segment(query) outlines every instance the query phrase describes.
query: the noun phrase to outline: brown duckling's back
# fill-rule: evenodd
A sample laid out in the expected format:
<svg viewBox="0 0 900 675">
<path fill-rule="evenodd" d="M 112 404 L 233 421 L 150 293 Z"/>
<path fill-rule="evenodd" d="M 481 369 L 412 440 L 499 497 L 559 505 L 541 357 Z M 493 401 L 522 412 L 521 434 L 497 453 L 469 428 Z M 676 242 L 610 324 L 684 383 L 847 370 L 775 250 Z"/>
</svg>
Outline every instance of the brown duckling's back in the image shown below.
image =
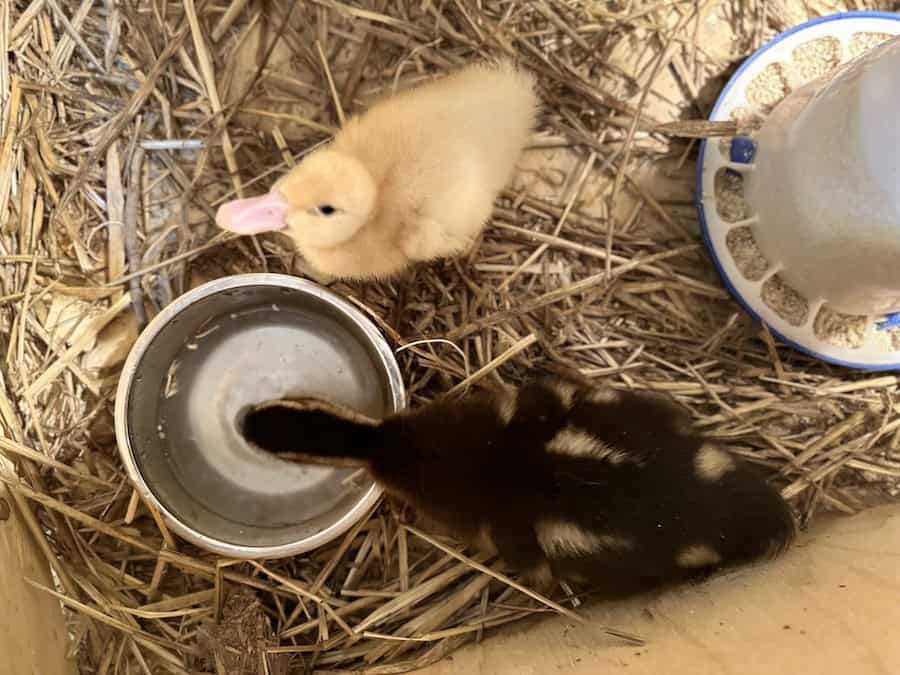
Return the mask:
<svg viewBox="0 0 900 675">
<path fill-rule="evenodd" d="M 752 468 L 718 446 L 691 432 L 688 417 L 677 404 L 660 396 L 577 385 L 555 378 L 538 380 L 517 390 L 478 393 L 458 400 L 441 401 L 378 422 L 320 400 L 269 401 L 248 414 L 242 427 L 248 441 L 293 461 L 367 467 L 387 491 L 408 502 L 473 545 L 496 550 L 506 563 L 542 584 L 554 579 L 589 585 L 610 597 L 707 574 L 715 569 L 775 555 L 791 544 L 796 528 L 786 502 Z"/>
</svg>

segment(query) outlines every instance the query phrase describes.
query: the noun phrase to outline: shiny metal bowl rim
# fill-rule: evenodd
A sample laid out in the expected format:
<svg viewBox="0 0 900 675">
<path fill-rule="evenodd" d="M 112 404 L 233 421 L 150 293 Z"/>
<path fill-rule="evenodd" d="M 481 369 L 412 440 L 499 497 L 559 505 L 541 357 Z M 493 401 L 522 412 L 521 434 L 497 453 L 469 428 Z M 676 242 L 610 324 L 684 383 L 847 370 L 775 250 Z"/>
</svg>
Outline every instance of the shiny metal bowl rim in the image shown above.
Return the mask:
<svg viewBox="0 0 900 675">
<path fill-rule="evenodd" d="M 382 494 L 381 489 L 376 482 L 352 508 L 338 520 L 318 533 L 291 543 L 269 546 L 249 546 L 230 543 L 205 534 L 182 522 L 158 499 L 144 479 L 135 459 L 130 437 L 127 413 L 129 399 L 140 361 L 161 330 L 187 307 L 223 291 L 255 286 L 268 286 L 293 290 L 323 300 L 352 321 L 376 350 L 388 379 L 395 411 L 405 407 L 405 389 L 397 361 L 385 338 L 365 314 L 337 294 L 312 282 L 288 275 L 268 273 L 250 273 L 220 278 L 201 285 L 178 297 L 149 322 L 134 344 L 123 366 L 116 394 L 114 418 L 118 451 L 130 480 L 141 496 L 162 514 L 172 530 L 188 541 L 211 552 L 234 558 L 278 558 L 302 554 L 332 541 L 346 532 L 372 508 Z"/>
</svg>

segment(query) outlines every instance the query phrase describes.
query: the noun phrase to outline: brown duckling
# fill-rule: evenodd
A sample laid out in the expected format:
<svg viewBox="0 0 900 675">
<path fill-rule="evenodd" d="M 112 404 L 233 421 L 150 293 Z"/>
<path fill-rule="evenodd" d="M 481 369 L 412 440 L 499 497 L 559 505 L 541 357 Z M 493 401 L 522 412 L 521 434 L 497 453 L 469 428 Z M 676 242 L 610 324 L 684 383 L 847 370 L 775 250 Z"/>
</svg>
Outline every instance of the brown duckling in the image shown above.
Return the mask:
<svg viewBox="0 0 900 675">
<path fill-rule="evenodd" d="M 252 445 L 290 461 L 367 468 L 388 493 L 406 501 L 471 545 L 493 552 L 542 588 L 553 580 L 588 585 L 608 598 L 707 575 L 718 569 L 777 555 L 791 545 L 796 525 L 786 502 L 754 469 L 724 449 L 693 432 L 686 411 L 667 397 L 579 384 L 555 377 L 538 379 L 518 389 L 478 393 L 454 400 L 442 400 L 380 420 L 370 419 L 342 406 L 311 399 L 265 401 L 247 413 L 240 424 L 244 436 Z"/>
</svg>

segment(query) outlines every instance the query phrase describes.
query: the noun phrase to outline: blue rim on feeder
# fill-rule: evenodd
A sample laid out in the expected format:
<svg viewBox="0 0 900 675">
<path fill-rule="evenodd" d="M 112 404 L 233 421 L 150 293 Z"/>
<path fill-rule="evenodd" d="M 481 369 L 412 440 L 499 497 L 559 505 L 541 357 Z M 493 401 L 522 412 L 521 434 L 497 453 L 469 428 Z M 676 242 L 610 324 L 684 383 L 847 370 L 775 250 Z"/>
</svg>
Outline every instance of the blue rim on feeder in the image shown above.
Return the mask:
<svg viewBox="0 0 900 675">
<path fill-rule="evenodd" d="M 730 140 L 708 139 L 701 144 L 698 161 L 697 204 L 702 233 L 718 271 L 735 298 L 754 319 L 764 322 L 779 340 L 813 357 L 833 364 L 868 370 L 900 369 L 900 219 L 900 40 L 900 13 L 866 11 L 834 14 L 804 23 L 773 38 L 745 61 L 723 89 L 708 119 L 715 121 L 738 121 L 738 135 Z"/>
</svg>

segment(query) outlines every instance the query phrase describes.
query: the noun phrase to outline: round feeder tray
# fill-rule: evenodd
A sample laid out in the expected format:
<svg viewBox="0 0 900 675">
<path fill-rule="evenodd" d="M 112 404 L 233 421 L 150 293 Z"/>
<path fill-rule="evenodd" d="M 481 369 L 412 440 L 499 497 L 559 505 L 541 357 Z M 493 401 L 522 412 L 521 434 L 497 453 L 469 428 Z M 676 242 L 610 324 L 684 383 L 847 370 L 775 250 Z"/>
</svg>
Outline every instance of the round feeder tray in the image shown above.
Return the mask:
<svg viewBox="0 0 900 675">
<path fill-rule="evenodd" d="M 697 205 L 702 232 L 715 264 L 729 289 L 746 311 L 757 320 L 764 322 L 778 339 L 800 351 L 828 363 L 868 370 L 900 369 L 900 314 L 851 317 L 834 312 L 821 301 L 809 303 L 780 284 L 777 267 L 770 268 L 753 243 L 752 226 L 757 221 L 741 191 L 742 177 L 753 170 L 753 161 L 758 149 L 753 133 L 728 140 L 712 139 L 702 142 L 699 153 L 697 181 Z M 775 37 L 746 60 L 723 89 L 709 117 L 713 121 L 763 121 L 786 94 L 785 88 L 779 92 L 778 79 L 767 78 L 765 74 L 786 66 L 796 73 L 810 66 L 794 62 L 822 45 L 833 48 L 833 62 L 828 62 L 828 73 L 887 37 L 900 35 L 900 14 L 868 11 L 836 14 L 809 21 Z M 823 72 L 809 72 L 808 81 L 821 76 Z M 847 340 L 847 333 L 861 339 Z"/>
</svg>

